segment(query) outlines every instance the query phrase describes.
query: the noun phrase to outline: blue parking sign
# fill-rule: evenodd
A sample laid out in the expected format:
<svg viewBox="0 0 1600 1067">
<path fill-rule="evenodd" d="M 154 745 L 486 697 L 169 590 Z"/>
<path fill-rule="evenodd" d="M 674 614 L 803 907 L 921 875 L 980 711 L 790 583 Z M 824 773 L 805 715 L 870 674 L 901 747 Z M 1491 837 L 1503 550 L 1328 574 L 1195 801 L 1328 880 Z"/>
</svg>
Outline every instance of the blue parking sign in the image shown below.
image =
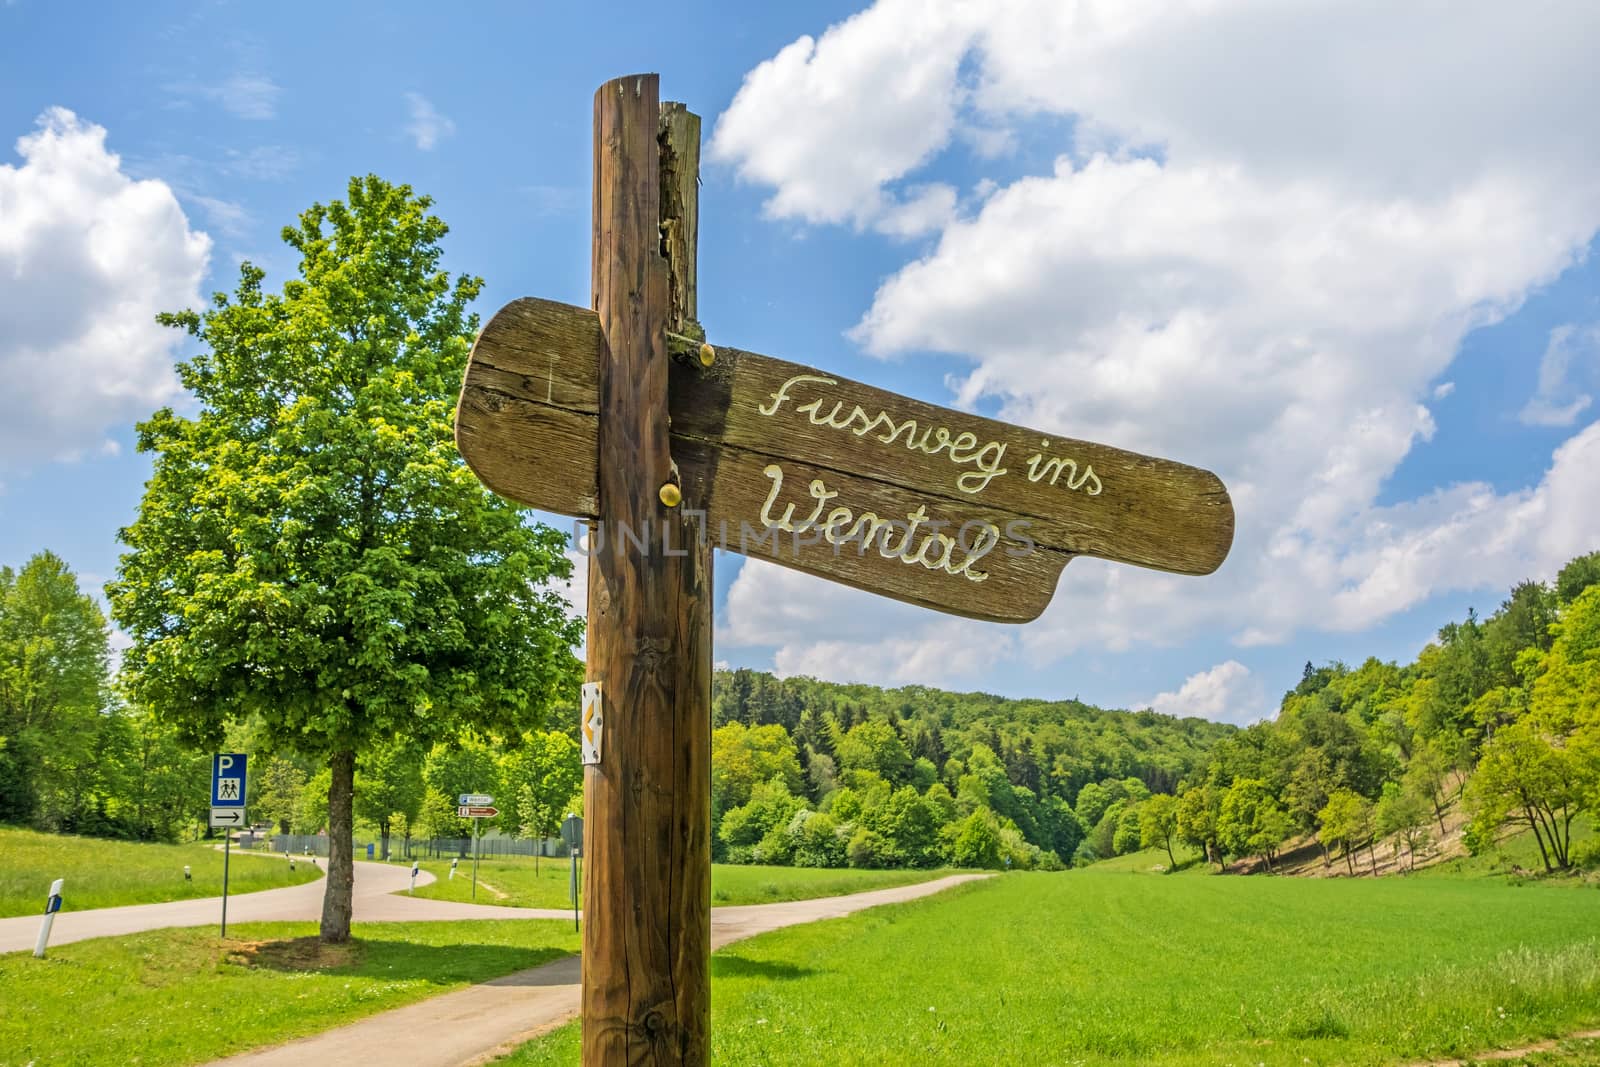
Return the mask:
<svg viewBox="0 0 1600 1067">
<path fill-rule="evenodd" d="M 247 755 L 238 753 L 214 755 L 213 765 L 211 807 L 243 807 L 245 803 Z"/>
</svg>

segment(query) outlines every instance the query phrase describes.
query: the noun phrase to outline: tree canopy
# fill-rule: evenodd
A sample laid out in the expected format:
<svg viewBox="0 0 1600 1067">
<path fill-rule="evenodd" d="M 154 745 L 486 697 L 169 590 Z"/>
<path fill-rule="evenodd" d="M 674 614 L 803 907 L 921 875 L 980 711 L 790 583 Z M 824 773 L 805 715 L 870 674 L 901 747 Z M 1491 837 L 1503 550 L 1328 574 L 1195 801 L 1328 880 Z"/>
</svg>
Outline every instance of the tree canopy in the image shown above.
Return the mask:
<svg viewBox="0 0 1600 1067">
<path fill-rule="evenodd" d="M 209 309 L 165 313 L 160 321 L 188 332 L 202 349 L 178 365 L 179 378 L 198 406 L 193 416 L 163 408 L 138 426 L 139 450 L 153 454 L 155 464 L 136 521 L 120 534 L 127 548 L 110 591 L 114 615 L 131 640 L 122 675 L 129 694 L 198 745 L 216 745 L 228 721 L 250 718 L 267 745 L 328 760 L 331 858 L 322 936 L 333 941 L 348 937 L 351 806 L 357 752 L 398 737 L 422 747 L 457 736 L 464 724 L 513 737 L 539 724 L 544 708 L 574 686 L 577 627 L 550 583 L 568 576 L 563 534 L 526 522 L 518 508 L 487 493 L 463 464 L 452 440 L 452 411 L 477 319 L 467 310 L 482 281 L 441 269 L 444 223 L 429 212 L 430 198 L 370 176 L 351 180 L 346 200 L 312 205 L 282 237 L 299 255 L 298 275 L 269 293 L 264 270 L 245 262 L 233 295 L 217 293 Z"/>
</svg>

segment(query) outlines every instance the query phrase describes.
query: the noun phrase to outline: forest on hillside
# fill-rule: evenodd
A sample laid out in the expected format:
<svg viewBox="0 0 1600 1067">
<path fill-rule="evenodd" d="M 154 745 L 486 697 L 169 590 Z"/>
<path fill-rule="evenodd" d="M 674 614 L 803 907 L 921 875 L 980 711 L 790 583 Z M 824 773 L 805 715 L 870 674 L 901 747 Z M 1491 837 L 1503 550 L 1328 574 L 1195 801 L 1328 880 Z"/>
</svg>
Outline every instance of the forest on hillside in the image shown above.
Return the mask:
<svg viewBox="0 0 1600 1067">
<path fill-rule="evenodd" d="M 1492 614 L 1448 623 L 1412 663 L 1309 664 L 1273 720 L 1240 729 L 1198 718 L 1102 709 L 1076 701 L 1022 700 L 914 686 L 890 689 L 741 670 L 716 672 L 713 688 L 712 830 L 715 857 L 726 862 L 865 867 L 943 865 L 1047 869 L 1186 842 L 1216 863 L 1252 856 L 1270 870 L 1288 843 L 1314 841 L 1353 875 L 1361 852 L 1386 841 L 1414 860 L 1445 827 L 1446 808 L 1467 811 L 1466 846 L 1487 850 L 1508 827 L 1530 831 L 1549 871 L 1595 863 L 1595 848 L 1573 841 L 1573 827 L 1600 811 L 1600 552 L 1571 561 L 1552 583 L 1521 582 Z M 184 744 L 171 726 L 125 699 L 109 672 L 109 629 L 98 607 L 60 558 L 41 552 L 20 569 L 0 568 L 0 821 L 50 830 L 165 841 L 201 831 L 208 753 Z M 456 794 L 488 791 L 503 810 L 494 828 L 518 836 L 546 836 L 582 802 L 575 701 L 543 709 L 513 735 L 467 731 L 424 747 L 394 736 L 362 750 L 357 763 L 356 814 L 364 832 L 381 837 L 465 837 L 472 825 L 455 817 Z M 248 720 L 229 727 L 226 745 L 255 755 L 249 799 L 252 820 L 310 834 L 327 827 L 329 778 L 324 762 L 271 741 Z"/>
</svg>

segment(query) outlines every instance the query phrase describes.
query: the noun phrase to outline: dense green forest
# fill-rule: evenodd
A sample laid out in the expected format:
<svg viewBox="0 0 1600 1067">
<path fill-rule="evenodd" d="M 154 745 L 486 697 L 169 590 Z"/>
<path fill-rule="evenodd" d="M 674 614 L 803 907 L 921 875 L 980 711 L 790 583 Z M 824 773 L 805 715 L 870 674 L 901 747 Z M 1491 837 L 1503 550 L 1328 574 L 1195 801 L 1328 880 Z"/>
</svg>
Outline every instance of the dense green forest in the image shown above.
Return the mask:
<svg viewBox="0 0 1600 1067">
<path fill-rule="evenodd" d="M 1352 876 L 1363 848 L 1375 872 L 1380 841 L 1409 867 L 1447 830 L 1446 810 L 1464 811 L 1467 850 L 1488 851 L 1509 827 L 1531 831 L 1546 871 L 1600 862 L 1594 845 L 1574 847 L 1573 826 L 1600 809 L 1600 552 L 1570 561 L 1553 584 L 1523 581 L 1491 616 L 1446 624 L 1413 663 L 1309 664 L 1273 719 L 1238 731 L 1204 721 L 1097 709 L 1079 703 L 1006 700 L 984 695 L 837 685 L 739 671 L 718 676 L 714 696 L 713 799 L 719 855 L 730 861 L 859 866 L 946 863 L 968 866 L 1052 867 L 1156 847 L 1176 866 L 1174 844 L 1186 842 L 1217 864 L 1253 856 L 1270 871 L 1284 848 L 1313 841 L 1328 865 L 1337 857 Z"/>
<path fill-rule="evenodd" d="M 1466 848 L 1486 850 L 1509 828 L 1531 832 L 1550 871 L 1595 863 L 1594 846 L 1574 845 L 1573 828 L 1600 810 L 1600 552 L 1571 561 L 1550 584 L 1524 581 L 1491 616 L 1448 623 L 1412 663 L 1309 664 L 1273 720 L 1241 729 L 1200 719 L 1101 709 L 1076 701 L 1021 700 L 919 687 L 886 689 L 739 670 L 715 674 L 713 698 L 713 809 L 715 853 L 721 860 L 819 866 L 932 866 L 1051 868 L 1185 841 L 1219 864 L 1249 856 L 1270 870 L 1285 848 L 1314 841 L 1327 861 L 1355 875 L 1383 843 L 1412 865 L 1447 828 L 1446 811 L 1465 813 Z M 164 841 L 199 831 L 204 815 L 207 753 L 183 746 L 167 726 L 120 699 L 108 669 L 109 628 L 64 562 L 43 552 L 17 571 L 0 567 L 0 821 L 79 833 Z M 359 823 L 373 836 L 462 836 L 471 824 L 454 817 L 456 793 L 492 792 L 503 810 L 496 829 L 521 836 L 549 836 L 567 810 L 582 810 L 575 707 L 562 706 L 511 736 L 462 734 L 420 749 L 397 737 L 370 747 L 358 756 L 356 804 Z M 256 822 L 313 834 L 327 826 L 328 771 L 324 762 L 271 742 L 247 721 L 229 730 L 228 746 L 257 754 L 249 807 Z"/>
<path fill-rule="evenodd" d="M 740 670 L 717 673 L 713 694 L 713 811 L 717 857 L 735 862 L 870 866 L 955 864 L 976 867 L 1055 867 L 1071 862 L 1107 810 L 1171 791 L 1206 764 L 1208 752 L 1235 728 L 1201 719 L 1100 709 L 1077 701 L 1013 700 L 985 694 L 956 694 L 920 686 L 889 690 L 867 685 L 842 685 Z"/>
<path fill-rule="evenodd" d="M 1467 817 L 1462 841 L 1469 852 L 1487 852 L 1508 827 L 1530 831 L 1547 872 L 1594 865 L 1600 856 L 1593 843 L 1574 849 L 1573 825 L 1600 812 L 1600 555 L 1599 551 L 1570 561 L 1551 584 L 1525 580 L 1484 620 L 1471 610 L 1462 621 L 1447 623 L 1412 663 L 1403 666 L 1369 659 L 1358 667 L 1307 664 L 1299 684 L 1284 696 L 1277 718 L 1250 727 L 1216 745 L 1204 770 L 1182 783 L 1176 803 L 1145 811 L 1143 823 L 1162 844 L 1181 838 L 1216 861 L 1253 855 L 1269 870 L 1286 843 L 1314 838 L 1328 860 L 1337 851 L 1350 875 L 1364 847 L 1375 872 L 1379 840 L 1412 865 L 1447 828 L 1446 811 L 1457 806 Z"/>
</svg>

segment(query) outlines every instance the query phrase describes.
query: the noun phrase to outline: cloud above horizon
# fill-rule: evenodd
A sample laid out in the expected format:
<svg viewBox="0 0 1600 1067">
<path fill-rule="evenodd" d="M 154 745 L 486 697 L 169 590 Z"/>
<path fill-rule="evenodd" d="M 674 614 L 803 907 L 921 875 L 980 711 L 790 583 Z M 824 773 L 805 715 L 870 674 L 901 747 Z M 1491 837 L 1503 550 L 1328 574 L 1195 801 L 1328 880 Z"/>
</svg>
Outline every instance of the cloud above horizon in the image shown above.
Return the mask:
<svg viewBox="0 0 1600 1067">
<path fill-rule="evenodd" d="M 1447 374 L 1466 334 L 1513 314 L 1526 298 L 1581 260 L 1600 226 L 1600 150 L 1587 105 L 1600 91 L 1588 44 L 1600 36 L 1600 6 L 1556 5 L 1537 28 L 1504 4 L 1460 3 L 1446 20 L 1387 4 L 1014 0 L 995 4 L 880 0 L 865 12 L 791 44 L 750 72 L 714 131 L 710 155 L 766 189 L 772 218 L 930 236 L 928 244 L 882 283 L 851 336 L 869 352 L 890 360 L 949 353 L 969 366 L 954 384 L 957 404 L 997 403 L 1004 419 L 1213 468 L 1230 487 L 1239 521 L 1233 556 L 1217 575 L 1200 581 L 1081 560 L 1068 569 L 1052 609 L 995 653 L 1048 661 L 1087 647 L 1164 646 L 1219 631 L 1241 649 L 1284 642 L 1301 630 L 1361 631 L 1442 593 L 1542 576 L 1600 541 L 1599 430 L 1568 377 L 1587 334 L 1553 335 L 1541 369 L 1528 360 L 1529 422 L 1572 428 L 1537 484 L 1505 491 L 1479 483 L 1446 485 L 1410 500 L 1384 501 L 1380 492 L 1405 458 L 1435 433 L 1432 408 L 1453 392 Z M 776 660 L 832 676 L 840 662 L 898 664 L 905 680 L 950 680 L 964 661 L 937 656 L 916 667 L 912 647 L 944 647 L 969 624 L 863 603 L 862 638 L 843 650 L 825 626 L 799 622 L 777 635 L 764 608 L 780 595 L 802 621 L 837 590 L 790 585 L 775 568 L 746 566 L 733 584 L 723 631 L 731 641 L 777 645 Z M 1052 165 L 1019 177 L 983 146 L 1022 136 L 1059 138 Z M 949 184 L 939 162 L 954 159 L 985 177 L 898 231 L 905 206 Z"/>
<path fill-rule="evenodd" d="M 108 451 L 106 434 L 125 427 L 175 397 L 180 389 L 171 365 L 183 336 L 154 322 L 158 312 L 197 306 L 211 248 L 209 236 L 192 229 L 171 187 L 159 180 L 132 180 L 106 145 L 107 131 L 63 108 L 52 108 L 39 117 L 36 130 L 15 142 L 21 165 L 0 164 L 0 276 L 9 279 L 0 289 L 0 374 L 8 383 L 0 398 L 0 468 Z"/>
</svg>

